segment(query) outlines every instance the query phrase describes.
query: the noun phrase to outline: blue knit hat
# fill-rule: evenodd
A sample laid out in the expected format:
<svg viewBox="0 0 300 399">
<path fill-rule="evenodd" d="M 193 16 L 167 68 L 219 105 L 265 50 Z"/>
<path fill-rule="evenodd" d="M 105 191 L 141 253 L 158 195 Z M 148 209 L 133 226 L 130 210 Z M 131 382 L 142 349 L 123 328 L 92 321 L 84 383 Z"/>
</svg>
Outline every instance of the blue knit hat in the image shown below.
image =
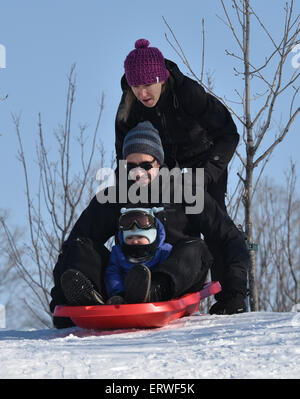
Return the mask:
<svg viewBox="0 0 300 399">
<path fill-rule="evenodd" d="M 158 161 L 161 166 L 164 162 L 164 153 L 159 133 L 149 121 L 141 122 L 132 129 L 127 133 L 124 139 L 123 146 L 123 160 L 130 154 L 135 153 L 143 153 L 151 155 Z"/>
</svg>

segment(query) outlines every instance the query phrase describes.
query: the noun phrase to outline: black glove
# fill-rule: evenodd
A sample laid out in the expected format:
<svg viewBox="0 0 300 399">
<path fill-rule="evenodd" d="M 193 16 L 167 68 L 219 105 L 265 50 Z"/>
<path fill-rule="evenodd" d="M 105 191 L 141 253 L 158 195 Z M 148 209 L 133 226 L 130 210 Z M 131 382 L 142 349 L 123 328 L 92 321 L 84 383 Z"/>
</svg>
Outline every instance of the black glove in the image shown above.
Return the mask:
<svg viewBox="0 0 300 399">
<path fill-rule="evenodd" d="M 230 298 L 223 299 L 217 302 L 210 308 L 209 312 L 210 314 L 227 315 L 246 312 L 246 307 L 245 300 L 244 296 L 238 293 L 234 296 L 228 297 Z"/>
<path fill-rule="evenodd" d="M 125 301 L 123 297 L 119 295 L 118 295 L 110 297 L 106 302 L 106 305 L 112 305 L 125 304 Z"/>
</svg>

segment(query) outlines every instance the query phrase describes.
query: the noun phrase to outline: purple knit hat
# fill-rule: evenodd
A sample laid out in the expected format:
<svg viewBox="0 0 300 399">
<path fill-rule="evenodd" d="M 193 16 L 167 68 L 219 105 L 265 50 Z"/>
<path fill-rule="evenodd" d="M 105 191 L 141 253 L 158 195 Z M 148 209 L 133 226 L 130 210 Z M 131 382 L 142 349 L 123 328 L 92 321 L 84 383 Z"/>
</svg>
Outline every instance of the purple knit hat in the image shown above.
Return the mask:
<svg viewBox="0 0 300 399">
<path fill-rule="evenodd" d="M 160 50 L 154 47 L 149 47 L 150 43 L 147 39 L 140 39 L 135 42 L 135 49 L 130 52 L 126 58 L 124 63 L 125 73 L 127 81 L 130 86 L 136 86 L 157 83 L 162 82 L 167 80 L 169 76 L 169 72 L 166 68 L 164 58 Z"/>
</svg>

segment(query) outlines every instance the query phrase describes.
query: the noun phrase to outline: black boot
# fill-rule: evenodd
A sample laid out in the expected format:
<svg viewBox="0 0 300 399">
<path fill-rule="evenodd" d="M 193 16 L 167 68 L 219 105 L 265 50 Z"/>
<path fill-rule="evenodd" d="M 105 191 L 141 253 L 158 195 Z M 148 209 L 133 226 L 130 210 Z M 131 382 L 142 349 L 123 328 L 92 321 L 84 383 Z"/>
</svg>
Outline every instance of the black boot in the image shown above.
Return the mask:
<svg viewBox="0 0 300 399">
<path fill-rule="evenodd" d="M 165 301 L 171 299 L 174 289 L 172 289 L 173 285 L 170 278 L 167 274 L 161 273 L 160 272 L 151 274 L 149 268 L 142 264 L 140 264 L 133 267 L 127 275 L 125 281 L 125 299 L 126 303 L 135 303 L 156 302 Z"/>
<path fill-rule="evenodd" d="M 209 312 L 210 314 L 227 315 L 246 312 L 246 307 L 245 300 L 244 296 L 238 293 L 236 294 L 231 296 L 217 301 L 210 309 Z"/>
<path fill-rule="evenodd" d="M 148 302 L 151 282 L 151 272 L 148 267 L 142 264 L 138 264 L 132 268 L 128 273 L 126 277 L 124 282 L 125 290 L 125 302 L 129 304 L 137 303 L 141 303 Z"/>
<path fill-rule="evenodd" d="M 61 282 L 62 290 L 67 300 L 69 305 L 76 306 L 103 305 L 105 302 L 102 295 L 95 290 L 90 280 L 79 271 L 74 269 L 69 269 L 65 271 L 61 277 Z"/>
<path fill-rule="evenodd" d="M 161 273 L 155 273 L 155 271 L 152 275 L 152 279 L 151 286 L 149 294 L 148 302 L 155 302 L 166 301 L 172 299 L 172 297 L 174 290 L 174 285 L 172 284 L 171 279 L 167 274 Z"/>
</svg>

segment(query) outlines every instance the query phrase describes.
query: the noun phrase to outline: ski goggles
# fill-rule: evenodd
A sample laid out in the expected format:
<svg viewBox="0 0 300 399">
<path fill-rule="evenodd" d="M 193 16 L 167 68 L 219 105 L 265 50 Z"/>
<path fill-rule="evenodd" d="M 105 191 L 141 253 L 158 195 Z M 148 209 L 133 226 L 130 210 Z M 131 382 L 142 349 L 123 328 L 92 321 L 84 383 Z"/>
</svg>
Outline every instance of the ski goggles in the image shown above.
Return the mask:
<svg viewBox="0 0 300 399">
<path fill-rule="evenodd" d="M 140 211 L 132 211 L 121 215 L 119 221 L 119 229 L 122 231 L 127 230 L 131 230 L 134 225 L 134 224 L 140 229 L 149 229 L 155 227 L 156 227 L 156 221 L 155 217 L 150 214 L 146 212 Z"/>
<path fill-rule="evenodd" d="M 147 161 L 139 163 L 139 164 L 131 162 L 127 162 L 127 170 L 128 172 L 136 168 L 140 168 L 146 171 L 148 171 L 154 167 L 155 158 L 151 161 Z"/>
</svg>

